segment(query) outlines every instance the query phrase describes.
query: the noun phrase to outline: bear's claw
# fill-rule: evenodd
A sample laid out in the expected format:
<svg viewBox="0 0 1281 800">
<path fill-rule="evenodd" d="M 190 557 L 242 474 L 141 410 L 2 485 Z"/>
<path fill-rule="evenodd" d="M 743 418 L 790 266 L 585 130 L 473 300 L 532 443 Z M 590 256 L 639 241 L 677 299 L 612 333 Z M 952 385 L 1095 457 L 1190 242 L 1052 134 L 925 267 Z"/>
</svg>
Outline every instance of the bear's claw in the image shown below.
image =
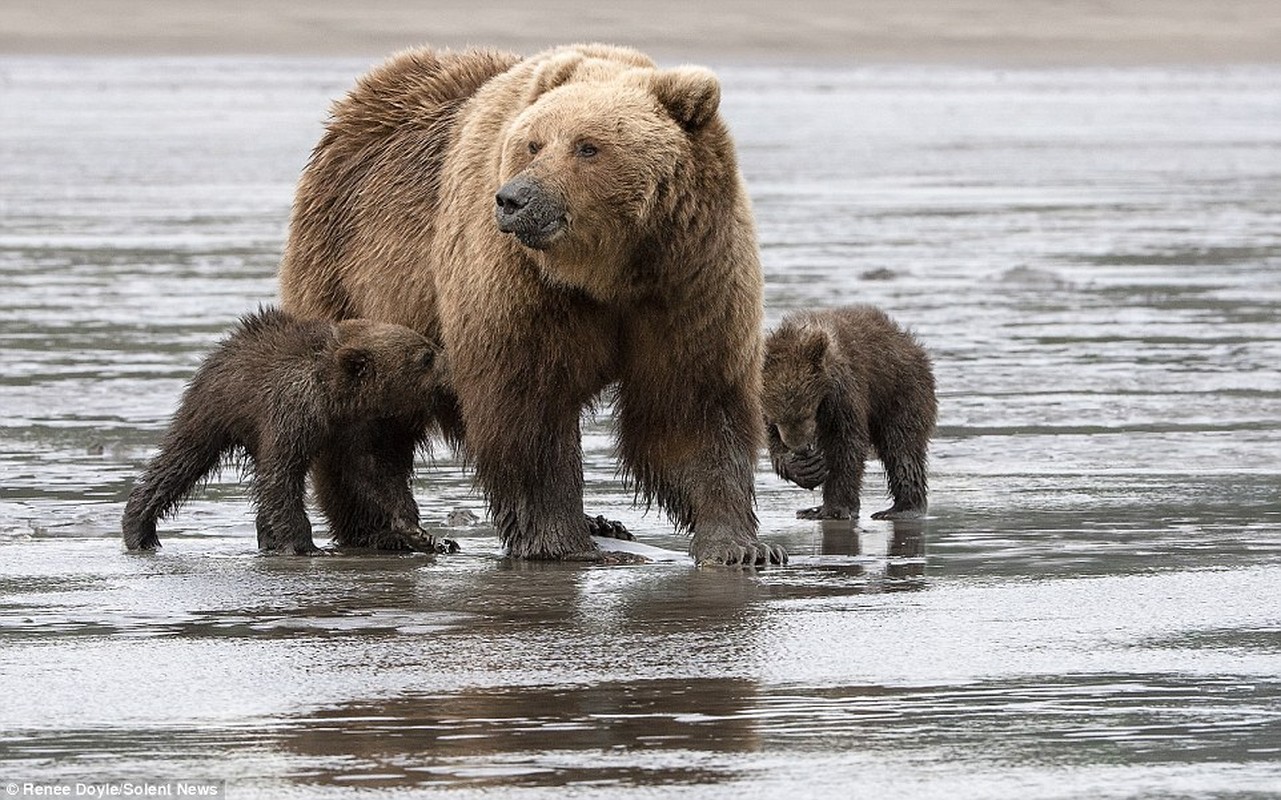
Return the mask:
<svg viewBox="0 0 1281 800">
<path fill-rule="evenodd" d="M 407 531 L 399 534 L 400 541 L 407 549 L 432 555 L 458 553 L 461 548 L 455 540 L 443 537 L 439 539 L 422 529 L 411 532 Z"/>
<path fill-rule="evenodd" d="M 757 541 L 737 543 L 723 543 L 691 548 L 691 552 L 697 565 L 717 565 L 755 567 L 774 565 L 782 566 L 788 563 L 788 555 L 782 546 L 772 545 Z"/>
<path fill-rule="evenodd" d="M 634 535 L 619 521 L 607 519 L 602 514 L 594 517 L 588 516 L 586 518 L 590 535 L 627 541 L 635 541 Z"/>
</svg>

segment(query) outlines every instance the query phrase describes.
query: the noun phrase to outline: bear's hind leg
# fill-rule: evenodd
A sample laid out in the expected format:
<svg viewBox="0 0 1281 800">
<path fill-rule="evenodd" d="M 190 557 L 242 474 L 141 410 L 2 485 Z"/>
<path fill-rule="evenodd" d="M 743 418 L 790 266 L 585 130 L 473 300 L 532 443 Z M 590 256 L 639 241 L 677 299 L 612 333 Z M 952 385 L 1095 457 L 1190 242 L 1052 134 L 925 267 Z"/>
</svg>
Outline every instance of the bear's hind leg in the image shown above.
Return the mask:
<svg viewBox="0 0 1281 800">
<path fill-rule="evenodd" d="M 179 506 L 194 487 L 218 466 L 224 453 L 225 442 L 219 437 L 195 435 L 186 431 L 180 414 L 179 420 L 166 436 L 157 455 L 150 461 L 142 477 L 130 492 L 122 519 L 122 533 L 127 550 L 153 550 L 161 545 L 155 526 L 158 521 Z"/>
</svg>

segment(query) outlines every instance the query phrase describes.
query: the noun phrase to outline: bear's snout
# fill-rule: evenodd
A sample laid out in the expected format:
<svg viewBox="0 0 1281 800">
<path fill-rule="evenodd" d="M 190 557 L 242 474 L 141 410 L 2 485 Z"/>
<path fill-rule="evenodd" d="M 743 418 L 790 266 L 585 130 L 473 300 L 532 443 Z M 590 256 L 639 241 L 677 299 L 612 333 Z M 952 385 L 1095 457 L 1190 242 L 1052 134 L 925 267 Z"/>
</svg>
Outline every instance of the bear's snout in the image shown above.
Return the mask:
<svg viewBox="0 0 1281 800">
<path fill-rule="evenodd" d="M 550 191 L 539 182 L 528 177 L 518 176 L 504 184 L 496 194 L 496 220 L 500 232 L 514 234 L 521 243 L 528 247 L 541 250 L 546 249 L 566 228 L 566 210 L 563 202 L 556 193 Z"/>
<path fill-rule="evenodd" d="M 780 439 L 790 452 L 799 457 L 809 457 L 815 452 L 817 434 L 816 425 L 813 421 L 805 421 L 797 424 L 777 424 L 776 428 Z"/>
</svg>

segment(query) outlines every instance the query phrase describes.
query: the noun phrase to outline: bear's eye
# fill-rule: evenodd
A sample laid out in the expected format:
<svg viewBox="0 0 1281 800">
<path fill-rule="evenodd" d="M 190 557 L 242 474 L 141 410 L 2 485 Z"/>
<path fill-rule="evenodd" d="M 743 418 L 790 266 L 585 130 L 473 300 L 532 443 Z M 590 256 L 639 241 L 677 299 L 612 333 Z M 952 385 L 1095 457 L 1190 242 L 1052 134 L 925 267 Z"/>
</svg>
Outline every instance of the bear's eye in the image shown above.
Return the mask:
<svg viewBox="0 0 1281 800">
<path fill-rule="evenodd" d="M 435 353 L 431 350 L 427 350 L 422 355 L 420 359 L 420 364 L 423 369 L 428 370 L 432 369 L 435 359 Z"/>
<path fill-rule="evenodd" d="M 583 158 L 590 158 L 594 156 L 598 153 L 598 148 L 593 144 L 584 142 L 579 144 L 576 149 L 576 156 Z"/>
<path fill-rule="evenodd" d="M 541 143 L 530 141 L 527 146 L 529 154 L 536 155 L 540 151 L 542 147 Z"/>
</svg>

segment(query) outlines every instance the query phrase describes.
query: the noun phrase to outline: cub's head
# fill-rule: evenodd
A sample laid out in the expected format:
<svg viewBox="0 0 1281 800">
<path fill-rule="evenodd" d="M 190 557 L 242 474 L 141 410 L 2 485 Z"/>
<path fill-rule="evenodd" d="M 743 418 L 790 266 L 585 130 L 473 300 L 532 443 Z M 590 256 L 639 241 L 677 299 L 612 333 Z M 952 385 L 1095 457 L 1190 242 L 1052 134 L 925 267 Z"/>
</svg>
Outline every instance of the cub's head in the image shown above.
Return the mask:
<svg viewBox="0 0 1281 800">
<path fill-rule="evenodd" d="M 357 319 L 337 323 L 337 343 L 332 370 L 336 394 L 354 414 L 364 417 L 389 417 L 416 419 L 425 416 L 438 393 L 448 384 L 448 368 L 441 348 L 417 332 L 403 326 Z"/>
<path fill-rule="evenodd" d="M 495 212 L 497 229 L 547 257 L 539 263 L 551 264 L 556 278 L 591 289 L 591 275 L 576 275 L 576 268 L 597 265 L 629 252 L 668 196 L 680 170 L 690 170 L 691 139 L 716 118 L 720 95 L 719 82 L 709 70 L 692 66 L 660 71 L 612 52 L 603 54 L 571 49 L 545 59 L 531 77 L 526 106 L 508 127 L 502 144 Z"/>
<path fill-rule="evenodd" d="M 819 406 L 828 392 L 830 377 L 827 361 L 830 342 L 828 332 L 814 326 L 785 323 L 767 337 L 764 361 L 762 406 L 767 426 L 775 428 L 782 442 L 793 452 L 804 452 L 817 445 L 817 418 Z"/>
</svg>

